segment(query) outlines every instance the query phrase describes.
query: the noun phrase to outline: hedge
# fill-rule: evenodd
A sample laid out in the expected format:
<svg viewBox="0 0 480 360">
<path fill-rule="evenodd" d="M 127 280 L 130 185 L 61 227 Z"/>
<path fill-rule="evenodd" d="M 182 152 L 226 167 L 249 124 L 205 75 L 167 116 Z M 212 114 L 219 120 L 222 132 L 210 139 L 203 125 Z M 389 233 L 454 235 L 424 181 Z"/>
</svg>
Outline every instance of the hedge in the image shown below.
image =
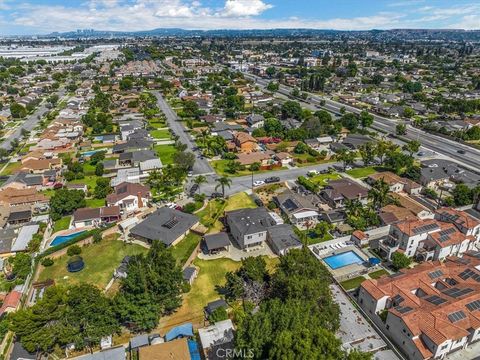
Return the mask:
<svg viewBox="0 0 480 360">
<path fill-rule="evenodd" d="M 93 229 L 85 232 L 65 242 L 55 246 L 49 248 L 42 253 L 38 256 L 38 259 L 40 259 L 67 247 L 80 241 L 92 236 L 100 230 L 100 232 L 102 232 L 116 225 L 115 223 L 112 223 L 101 229 Z"/>
<path fill-rule="evenodd" d="M 318 185 L 309 180 L 305 177 L 303 176 L 299 176 L 298 179 L 298 183 L 303 186 L 308 190 L 315 193 L 318 191 Z"/>
</svg>

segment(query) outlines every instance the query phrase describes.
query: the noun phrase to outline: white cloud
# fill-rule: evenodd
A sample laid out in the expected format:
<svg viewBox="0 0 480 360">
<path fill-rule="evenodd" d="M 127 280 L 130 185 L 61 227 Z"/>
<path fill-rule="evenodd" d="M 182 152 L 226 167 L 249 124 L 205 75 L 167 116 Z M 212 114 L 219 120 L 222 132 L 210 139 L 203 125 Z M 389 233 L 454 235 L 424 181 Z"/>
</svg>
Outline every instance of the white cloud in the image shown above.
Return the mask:
<svg viewBox="0 0 480 360">
<path fill-rule="evenodd" d="M 227 0 L 224 7 L 222 14 L 224 16 L 240 17 L 247 16 L 256 16 L 273 7 L 272 5 L 266 3 L 261 0 Z"/>
</svg>

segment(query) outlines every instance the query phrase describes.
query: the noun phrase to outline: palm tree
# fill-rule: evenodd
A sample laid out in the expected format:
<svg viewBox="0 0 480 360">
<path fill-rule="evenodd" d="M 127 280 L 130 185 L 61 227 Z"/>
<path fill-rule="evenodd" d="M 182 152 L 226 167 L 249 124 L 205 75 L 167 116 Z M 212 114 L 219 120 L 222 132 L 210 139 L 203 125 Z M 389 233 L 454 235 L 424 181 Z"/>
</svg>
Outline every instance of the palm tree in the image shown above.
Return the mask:
<svg viewBox="0 0 480 360">
<path fill-rule="evenodd" d="M 200 193 L 200 185 L 205 183 L 207 182 L 207 178 L 204 175 L 200 175 L 198 176 L 194 179 L 194 183 L 198 185 L 198 189 Z"/>
<path fill-rule="evenodd" d="M 371 199 L 374 207 L 377 210 L 386 205 L 392 202 L 392 198 L 390 194 L 389 195 L 390 190 L 389 186 L 382 178 L 375 182 L 375 183 L 369 191 L 368 194 L 368 198 Z"/>
<path fill-rule="evenodd" d="M 215 181 L 219 183 L 217 185 L 215 188 L 216 191 L 220 186 L 222 189 L 222 194 L 224 198 L 225 196 L 225 187 L 226 185 L 229 189 L 232 182 L 233 181 L 229 178 L 224 176 L 224 177 L 217 178 Z"/>
<path fill-rule="evenodd" d="M 363 206 L 361 203 L 358 199 L 353 199 L 355 200 L 346 200 L 345 205 L 345 209 L 346 211 L 350 216 L 357 217 L 360 215 L 362 208 L 363 210 Z"/>
</svg>

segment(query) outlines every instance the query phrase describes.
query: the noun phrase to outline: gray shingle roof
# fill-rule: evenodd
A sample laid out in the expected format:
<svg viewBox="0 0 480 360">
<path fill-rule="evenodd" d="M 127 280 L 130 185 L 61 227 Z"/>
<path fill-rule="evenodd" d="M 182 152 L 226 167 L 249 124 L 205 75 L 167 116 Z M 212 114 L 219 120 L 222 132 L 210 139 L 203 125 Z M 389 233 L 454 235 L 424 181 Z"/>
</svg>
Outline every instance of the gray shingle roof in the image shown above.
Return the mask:
<svg viewBox="0 0 480 360">
<path fill-rule="evenodd" d="M 218 232 L 220 233 L 206 235 L 204 236 L 204 240 L 208 251 L 209 251 L 225 247 L 230 245 L 230 241 L 227 233 L 223 232 Z"/>
<path fill-rule="evenodd" d="M 131 229 L 130 232 L 132 235 L 141 237 L 151 241 L 156 240 L 161 240 L 166 246 L 170 245 L 182 235 L 184 234 L 198 222 L 198 217 L 194 215 L 189 214 L 173 209 L 164 207 L 157 210 L 149 216 L 142 222 Z"/>
<path fill-rule="evenodd" d="M 287 224 L 281 224 L 269 228 L 268 231 L 272 243 L 273 243 L 275 248 L 279 251 L 290 248 L 294 247 L 298 247 L 302 245 L 301 241 L 294 232 L 292 226 Z"/>
<path fill-rule="evenodd" d="M 227 216 L 231 231 L 235 233 L 240 234 L 244 236 L 248 234 L 252 234 L 264 231 L 267 228 L 276 224 L 265 208 L 264 207 L 251 209 L 247 208 L 227 212 L 226 215 Z"/>
</svg>

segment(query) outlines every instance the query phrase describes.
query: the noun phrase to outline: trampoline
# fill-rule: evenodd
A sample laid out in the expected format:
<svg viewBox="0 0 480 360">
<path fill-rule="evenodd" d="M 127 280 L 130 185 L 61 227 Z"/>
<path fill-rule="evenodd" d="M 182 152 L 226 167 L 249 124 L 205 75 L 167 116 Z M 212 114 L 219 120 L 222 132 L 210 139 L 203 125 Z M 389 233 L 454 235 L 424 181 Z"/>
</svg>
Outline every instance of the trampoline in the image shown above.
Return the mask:
<svg viewBox="0 0 480 360">
<path fill-rule="evenodd" d="M 84 267 L 85 265 L 83 260 L 81 256 L 75 255 L 77 256 L 74 256 L 70 259 L 69 260 L 67 264 L 67 270 L 72 273 L 81 271 Z"/>
</svg>

